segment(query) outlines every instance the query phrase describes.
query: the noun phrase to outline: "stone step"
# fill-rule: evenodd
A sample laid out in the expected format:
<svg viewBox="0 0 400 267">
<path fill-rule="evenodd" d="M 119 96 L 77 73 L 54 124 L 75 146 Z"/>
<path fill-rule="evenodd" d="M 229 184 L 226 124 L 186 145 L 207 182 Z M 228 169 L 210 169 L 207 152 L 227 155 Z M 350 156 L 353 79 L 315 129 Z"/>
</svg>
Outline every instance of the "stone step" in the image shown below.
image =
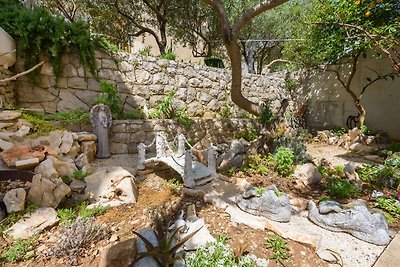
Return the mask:
<svg viewBox="0 0 400 267">
<path fill-rule="evenodd" d="M 384 267 L 395 266 L 399 266 L 400 262 L 400 232 L 396 234 L 396 235 L 383 252 L 373 266 L 374 267 Z"/>
</svg>

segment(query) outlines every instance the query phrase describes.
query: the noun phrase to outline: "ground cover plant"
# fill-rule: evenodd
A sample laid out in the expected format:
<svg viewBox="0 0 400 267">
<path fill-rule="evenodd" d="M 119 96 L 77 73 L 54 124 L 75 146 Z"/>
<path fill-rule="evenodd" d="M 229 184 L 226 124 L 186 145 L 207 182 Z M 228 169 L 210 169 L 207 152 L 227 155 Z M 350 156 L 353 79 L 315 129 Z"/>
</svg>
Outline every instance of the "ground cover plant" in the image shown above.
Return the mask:
<svg viewBox="0 0 400 267">
<path fill-rule="evenodd" d="M 269 258 L 275 260 L 275 261 L 283 266 L 286 266 L 285 262 L 290 259 L 290 250 L 287 245 L 287 242 L 281 237 L 277 235 L 268 238 L 266 243 L 266 247 L 272 249 L 273 253 L 272 254 Z"/>
</svg>

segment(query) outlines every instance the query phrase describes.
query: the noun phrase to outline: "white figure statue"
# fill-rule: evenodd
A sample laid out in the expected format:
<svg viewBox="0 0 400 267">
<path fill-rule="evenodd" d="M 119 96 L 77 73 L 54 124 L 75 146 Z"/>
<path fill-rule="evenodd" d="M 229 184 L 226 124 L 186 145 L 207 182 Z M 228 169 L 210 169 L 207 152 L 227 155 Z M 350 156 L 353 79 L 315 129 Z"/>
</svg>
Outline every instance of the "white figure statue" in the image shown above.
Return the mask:
<svg viewBox="0 0 400 267">
<path fill-rule="evenodd" d="M 111 156 L 109 145 L 109 130 L 112 124 L 112 115 L 110 110 L 108 106 L 103 104 L 98 104 L 93 107 L 90 112 L 90 119 L 93 129 L 94 134 L 97 136 L 97 149 L 96 158 L 107 158 Z"/>
</svg>

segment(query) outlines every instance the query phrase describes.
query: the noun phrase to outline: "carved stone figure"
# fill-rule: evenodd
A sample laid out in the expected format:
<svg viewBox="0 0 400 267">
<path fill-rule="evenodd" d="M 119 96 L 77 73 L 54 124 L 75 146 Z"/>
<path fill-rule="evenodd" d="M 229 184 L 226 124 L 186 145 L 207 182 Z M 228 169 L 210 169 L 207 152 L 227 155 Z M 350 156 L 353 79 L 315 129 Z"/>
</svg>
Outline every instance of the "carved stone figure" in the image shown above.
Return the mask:
<svg viewBox="0 0 400 267">
<path fill-rule="evenodd" d="M 112 117 L 111 112 L 108 106 L 103 104 L 98 104 L 93 107 L 90 112 L 90 118 L 93 128 L 94 133 L 97 137 L 97 151 L 96 158 L 107 158 L 111 156 L 109 145 L 109 130 L 111 126 L 112 122 Z"/>
</svg>

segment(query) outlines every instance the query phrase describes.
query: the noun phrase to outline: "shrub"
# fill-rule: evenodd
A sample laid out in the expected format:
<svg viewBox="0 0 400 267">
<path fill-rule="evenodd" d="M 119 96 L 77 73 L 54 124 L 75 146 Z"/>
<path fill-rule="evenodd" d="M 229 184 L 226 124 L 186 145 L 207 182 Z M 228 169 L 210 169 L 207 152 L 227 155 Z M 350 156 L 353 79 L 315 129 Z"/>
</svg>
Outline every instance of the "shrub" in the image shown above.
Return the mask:
<svg viewBox="0 0 400 267">
<path fill-rule="evenodd" d="M 294 154 L 289 148 L 283 147 L 278 147 L 276 151 L 273 155 L 269 157 L 271 161 L 272 161 L 276 171 L 281 175 L 285 177 L 289 176 L 293 173 L 294 169 Z"/>
<path fill-rule="evenodd" d="M 237 133 L 236 132 L 234 136 L 237 140 L 238 139 L 242 138 L 249 142 L 253 141 L 253 140 L 257 139 L 258 135 L 257 131 L 255 130 L 244 130 Z"/>
<path fill-rule="evenodd" d="M 185 109 L 177 108 L 173 107 L 173 99 L 175 94 L 175 90 L 171 90 L 167 92 L 166 96 L 157 106 L 154 111 L 149 114 L 150 118 L 157 119 L 173 119 L 179 123 L 187 128 L 189 128 L 190 127 L 192 123 L 192 119 L 188 116 Z"/>
<path fill-rule="evenodd" d="M 48 134 L 52 131 L 61 128 L 54 125 L 50 122 L 45 120 L 42 115 L 35 113 L 30 114 L 26 113 L 22 113 L 21 117 L 19 118 L 25 119 L 32 124 L 31 133 L 30 131 L 29 137 L 34 138 L 39 136 L 43 136 Z"/>
<path fill-rule="evenodd" d="M 83 181 L 86 176 L 87 176 L 87 173 L 83 172 L 85 171 L 79 170 L 75 170 L 73 173 L 74 178 L 79 180 Z"/>
<path fill-rule="evenodd" d="M 119 93 L 117 87 L 111 83 L 107 82 L 101 82 L 100 86 L 100 90 L 102 93 L 97 99 L 95 103 L 98 104 L 103 104 L 107 105 L 112 113 L 113 118 L 116 119 L 120 118 L 122 115 L 121 101 Z"/>
<path fill-rule="evenodd" d="M 170 47 L 170 49 L 169 47 L 165 53 L 158 56 L 156 57 L 159 59 L 174 60 L 176 59 L 176 54 L 172 52 L 172 47 Z"/>
<path fill-rule="evenodd" d="M 88 24 L 80 19 L 73 22 L 67 22 L 62 16 L 55 16 L 45 9 L 37 6 L 31 8 L 27 8 L 22 4 L 12 1 L 0 0 L 0 24 L 4 30 L 8 32 L 17 42 L 17 55 L 24 60 L 26 69 L 30 68 L 39 62 L 39 58 L 41 54 L 45 54 L 52 65 L 54 74 L 57 78 L 61 76 L 63 70 L 62 68 L 61 57 L 70 49 L 77 52 L 81 64 L 88 69 L 94 76 L 96 71 L 95 48 L 95 42 L 90 33 L 90 29 Z"/>
<path fill-rule="evenodd" d="M 139 51 L 139 55 L 144 56 L 151 56 L 151 51 L 152 47 L 151 46 L 147 46 L 145 47 Z"/>
<path fill-rule="evenodd" d="M 377 200 L 377 201 L 374 205 L 374 206 L 382 209 L 392 215 L 398 218 L 400 218 L 400 206 L 397 200 L 392 198 L 384 198 L 382 197 Z"/>
<path fill-rule="evenodd" d="M 26 254 L 32 247 L 36 242 L 36 236 L 35 236 L 28 239 L 22 240 L 23 239 L 18 239 L 14 241 L 13 245 L 1 254 L 0 262 L 16 263 L 24 259 L 24 258 Z"/>
<path fill-rule="evenodd" d="M 131 111 L 127 112 L 123 114 L 122 119 L 127 120 L 136 120 L 143 119 L 145 118 L 145 114 L 144 114 L 143 110 L 139 109 L 134 109 Z"/>
<path fill-rule="evenodd" d="M 47 114 L 43 116 L 44 121 L 45 120 L 55 120 L 61 123 L 62 127 L 70 124 L 83 123 L 87 123 L 90 121 L 89 117 L 89 113 L 88 111 L 78 110 L 70 110 L 68 111 L 58 112 L 54 114 Z"/>
<path fill-rule="evenodd" d="M 302 163 L 306 163 L 308 160 L 307 149 L 305 144 L 302 140 L 301 138 L 295 137 L 285 136 L 281 136 L 275 143 L 274 141 L 274 146 L 277 147 L 283 147 L 287 148 L 293 152 L 294 156 L 294 162 L 297 164 Z"/>
<path fill-rule="evenodd" d="M 326 185 L 325 186 L 326 191 L 328 195 L 334 198 L 338 198 L 340 199 L 345 198 L 349 198 L 357 196 L 360 192 L 357 187 L 357 186 L 344 179 L 330 178 L 329 178 Z"/>
<path fill-rule="evenodd" d="M 269 171 L 268 167 L 270 164 L 267 157 L 265 157 L 258 155 L 251 155 L 246 157 L 243 165 L 241 169 L 249 175 L 258 174 L 263 175 L 267 175 Z"/>
<path fill-rule="evenodd" d="M 264 102 L 262 112 L 260 116 L 258 117 L 258 121 L 263 125 L 268 127 L 271 126 L 271 125 L 274 120 L 274 116 L 271 109 L 270 110 L 270 105 L 269 101 L 265 101 L 267 102 Z"/>
<path fill-rule="evenodd" d="M 269 238 L 268 239 L 266 245 L 267 248 L 271 248 L 273 251 L 272 255 L 268 258 L 272 259 L 276 260 L 275 261 L 283 266 L 285 266 L 284 261 L 288 260 L 290 257 L 290 251 L 287 245 L 287 242 L 280 237 L 281 236 L 276 235 Z"/>
</svg>

